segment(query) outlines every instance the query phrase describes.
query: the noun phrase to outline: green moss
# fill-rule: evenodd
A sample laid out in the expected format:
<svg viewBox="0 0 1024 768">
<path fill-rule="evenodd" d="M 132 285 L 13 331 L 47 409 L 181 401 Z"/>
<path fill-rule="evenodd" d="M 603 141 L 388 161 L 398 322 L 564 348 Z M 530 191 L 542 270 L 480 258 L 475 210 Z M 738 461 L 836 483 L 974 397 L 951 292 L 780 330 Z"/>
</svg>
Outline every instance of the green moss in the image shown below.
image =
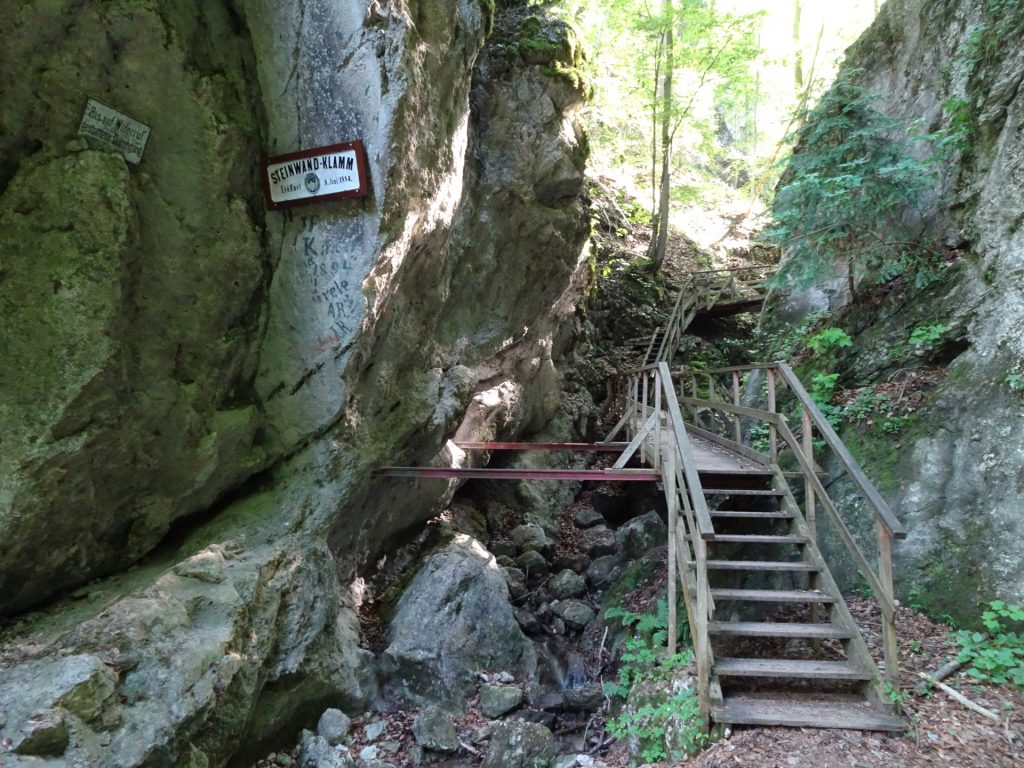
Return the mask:
<svg viewBox="0 0 1024 768">
<path fill-rule="evenodd" d="M 566 82 L 576 91 L 580 92 L 586 100 L 590 100 L 593 95 L 593 89 L 587 82 L 584 74 L 582 70 L 576 67 L 565 66 L 561 63 L 556 61 L 551 65 L 542 67 L 541 71 L 548 76 Z"/>
<path fill-rule="evenodd" d="M 477 0 L 485 16 L 486 22 L 486 34 L 489 35 L 493 32 L 495 12 L 495 0 Z"/>
<path fill-rule="evenodd" d="M 910 457 L 909 449 L 921 438 L 931 433 L 931 422 L 919 411 L 906 416 L 899 431 L 895 433 L 885 431 L 885 419 L 877 419 L 871 427 L 858 426 L 841 431 L 841 438 L 875 485 L 882 490 L 893 490 L 897 488 L 901 477 L 907 474 L 901 470 L 904 460 Z"/>
</svg>

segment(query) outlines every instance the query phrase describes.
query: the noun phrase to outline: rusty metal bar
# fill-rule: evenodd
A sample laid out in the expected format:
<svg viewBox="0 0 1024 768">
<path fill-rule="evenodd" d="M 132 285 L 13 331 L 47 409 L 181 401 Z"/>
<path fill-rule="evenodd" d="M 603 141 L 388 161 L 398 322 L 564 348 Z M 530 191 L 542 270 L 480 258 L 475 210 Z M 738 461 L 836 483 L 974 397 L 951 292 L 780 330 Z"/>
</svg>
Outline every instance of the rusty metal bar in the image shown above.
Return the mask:
<svg viewBox="0 0 1024 768">
<path fill-rule="evenodd" d="M 595 470 L 575 469 L 523 469 L 501 468 L 457 468 L 435 467 L 384 467 L 377 474 L 381 476 L 392 477 L 447 479 L 535 480 L 608 481 L 634 481 L 653 482 L 661 479 L 661 472 L 645 469 L 599 469 Z"/>
<path fill-rule="evenodd" d="M 562 451 L 585 452 L 591 451 L 600 452 L 618 452 L 627 446 L 628 442 L 590 443 L 541 443 L 519 442 L 455 442 L 456 446 L 464 450 L 519 451 Z"/>
</svg>

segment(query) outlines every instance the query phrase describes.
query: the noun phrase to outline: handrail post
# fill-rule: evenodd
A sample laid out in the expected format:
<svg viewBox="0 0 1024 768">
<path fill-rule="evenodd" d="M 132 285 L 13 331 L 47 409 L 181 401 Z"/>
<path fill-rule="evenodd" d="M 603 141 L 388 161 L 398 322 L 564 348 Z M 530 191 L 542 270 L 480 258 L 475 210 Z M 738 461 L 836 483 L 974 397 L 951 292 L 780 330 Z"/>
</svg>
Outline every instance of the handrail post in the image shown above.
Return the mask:
<svg viewBox="0 0 1024 768">
<path fill-rule="evenodd" d="M 815 499 L 813 485 L 809 478 L 805 477 L 805 503 L 806 521 L 812 537 L 817 543 Z M 810 466 L 814 468 L 813 441 L 813 427 L 810 415 L 806 408 L 802 411 L 802 438 L 804 453 Z"/>
<path fill-rule="evenodd" d="M 678 497 L 676 487 L 675 458 L 677 448 L 674 438 L 672 444 L 666 452 L 664 464 L 664 470 L 662 474 L 667 505 L 668 527 L 668 629 L 667 636 L 669 657 L 676 655 L 676 629 L 677 625 L 676 606 L 676 552 L 677 548 L 676 531 Z"/>
<path fill-rule="evenodd" d="M 659 469 L 661 465 L 662 441 L 662 430 L 661 426 L 662 422 L 661 414 L 662 408 L 662 383 L 660 370 L 656 369 L 653 373 L 654 379 L 654 402 L 655 424 L 653 435 L 654 446 L 652 452 L 652 465 L 655 470 Z"/>
<path fill-rule="evenodd" d="M 816 514 L 814 486 L 805 469 L 804 484 L 805 518 L 811 539 L 817 546 L 818 542 L 816 524 Z M 807 460 L 807 465 L 813 473 L 814 466 L 812 420 L 809 412 L 805 407 L 802 411 L 802 438 L 804 454 Z M 812 603 L 811 610 L 811 623 L 819 623 L 821 615 L 821 605 Z M 809 586 L 813 589 L 819 589 L 817 574 L 811 574 Z M 816 651 L 821 643 L 815 646 Z"/>
<path fill-rule="evenodd" d="M 641 420 L 640 423 L 642 424 L 646 423 L 648 414 L 647 415 L 648 404 L 647 406 L 648 396 L 648 386 L 649 374 L 645 372 L 641 374 L 642 382 Z"/>
<path fill-rule="evenodd" d="M 739 372 L 734 370 L 732 373 L 732 387 L 733 405 L 740 406 L 740 381 Z M 734 436 L 734 441 L 738 444 L 742 444 L 742 437 L 741 418 L 738 414 L 734 414 L 733 418 Z"/>
<path fill-rule="evenodd" d="M 771 413 L 776 413 L 776 399 L 775 372 L 774 368 L 768 368 L 766 373 L 767 385 L 767 411 Z M 777 461 L 777 439 L 776 428 L 774 424 L 769 424 L 769 455 L 773 464 Z"/>
<path fill-rule="evenodd" d="M 895 600 L 893 582 L 892 555 L 892 534 L 881 520 L 876 519 L 875 527 L 878 544 L 879 568 L 879 578 L 887 599 L 881 610 L 882 615 L 881 630 L 885 663 L 885 677 L 891 686 L 897 686 L 899 678 L 898 659 L 898 642 L 895 621 Z M 887 610 L 890 605 L 894 610 Z"/>
</svg>

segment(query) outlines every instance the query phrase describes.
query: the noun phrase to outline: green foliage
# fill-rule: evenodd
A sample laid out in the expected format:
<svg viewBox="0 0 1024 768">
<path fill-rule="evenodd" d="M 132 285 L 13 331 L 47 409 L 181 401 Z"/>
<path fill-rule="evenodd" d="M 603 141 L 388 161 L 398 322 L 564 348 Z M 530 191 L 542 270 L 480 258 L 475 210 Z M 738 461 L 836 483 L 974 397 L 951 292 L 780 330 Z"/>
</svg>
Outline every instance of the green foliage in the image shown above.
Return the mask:
<svg viewBox="0 0 1024 768">
<path fill-rule="evenodd" d="M 949 330 L 949 326 L 941 323 L 932 324 L 915 327 L 912 331 L 908 341 L 909 345 L 926 351 L 935 347 L 939 342 L 944 334 Z"/>
<path fill-rule="evenodd" d="M 848 70 L 807 115 L 796 136 L 797 147 L 773 206 L 774 223 L 767 234 L 772 243 L 789 251 L 789 259 L 772 281 L 777 285 L 805 287 L 822 275 L 833 274 L 836 262 L 845 262 L 852 290 L 858 280 L 882 283 L 910 270 L 924 284 L 931 278 L 935 249 L 923 239 L 915 222 L 922 199 L 936 175 L 933 158 L 919 159 L 913 150 L 914 139 L 902 123 L 881 113 L 874 105 L 876 97 L 855 82 L 861 71 Z"/>
<path fill-rule="evenodd" d="M 829 327 L 822 330 L 810 337 L 806 339 L 806 346 L 819 354 L 828 352 L 834 349 L 843 348 L 852 346 L 852 340 L 848 334 L 842 329 L 834 327 Z"/>
<path fill-rule="evenodd" d="M 944 112 L 947 116 L 947 124 L 929 136 L 939 157 L 947 155 L 952 151 L 967 153 L 972 151 L 977 131 L 976 115 L 970 102 L 961 98 L 953 98 L 943 103 Z"/>
<path fill-rule="evenodd" d="M 890 683 L 886 682 L 885 685 L 885 694 L 890 703 L 895 704 L 901 704 L 911 698 L 912 695 L 910 691 L 894 686 Z"/>
<path fill-rule="evenodd" d="M 655 613 L 640 615 L 615 606 L 604 613 L 606 619 L 618 619 L 624 627 L 630 627 L 635 634 L 625 639 L 616 680 L 604 682 L 605 695 L 626 701 L 636 687 L 641 685 L 666 694 L 646 697 L 635 706 L 624 707 L 620 714 L 609 719 L 606 726 L 609 733 L 619 740 L 632 739 L 638 743 L 644 762 L 658 762 L 669 758 L 678 759 L 685 754 L 692 754 L 709 743 L 710 738 L 702 729 L 699 717 L 699 701 L 693 688 L 674 690 L 672 684 L 693 662 L 693 651 L 687 650 L 665 659 L 662 648 L 668 636 L 667 603 L 659 599 Z M 669 754 L 667 737 L 670 727 L 673 731 L 671 741 L 674 749 L 681 750 L 683 754 Z"/>
<path fill-rule="evenodd" d="M 839 374 L 835 373 L 830 374 L 814 373 L 811 377 L 811 386 L 810 395 L 819 409 L 833 427 L 837 426 L 841 420 L 842 410 L 831 403 L 834 396 Z"/>
<path fill-rule="evenodd" d="M 865 388 L 859 392 L 855 400 L 844 407 L 843 412 L 844 419 L 854 422 L 864 421 L 878 414 L 889 402 L 889 398 L 884 395 L 878 394 L 869 388 Z"/>
<path fill-rule="evenodd" d="M 1011 391 L 1019 393 L 1020 392 L 1024 392 L 1024 375 L 1011 373 L 1006 375 L 1005 382 Z"/>
<path fill-rule="evenodd" d="M 981 618 L 988 634 L 963 629 L 953 634 L 953 639 L 961 648 L 957 659 L 969 664 L 966 673 L 979 680 L 997 683 L 1011 683 L 1024 689 L 1024 608 L 1016 604 L 1008 604 L 1000 600 L 990 602 L 988 610 L 983 611 Z"/>
</svg>

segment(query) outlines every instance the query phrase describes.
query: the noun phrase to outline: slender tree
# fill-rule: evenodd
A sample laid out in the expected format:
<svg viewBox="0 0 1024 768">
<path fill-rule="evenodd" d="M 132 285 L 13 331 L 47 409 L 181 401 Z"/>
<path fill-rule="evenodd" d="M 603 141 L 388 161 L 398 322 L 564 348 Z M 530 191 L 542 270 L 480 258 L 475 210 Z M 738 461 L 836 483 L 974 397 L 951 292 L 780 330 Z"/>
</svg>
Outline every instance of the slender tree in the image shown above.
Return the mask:
<svg viewBox="0 0 1024 768">
<path fill-rule="evenodd" d="M 801 37 L 801 23 L 802 9 L 801 0 L 794 0 L 793 27 L 792 35 L 794 51 L 794 75 L 797 95 L 802 91 L 804 84 L 803 59 Z"/>
</svg>

